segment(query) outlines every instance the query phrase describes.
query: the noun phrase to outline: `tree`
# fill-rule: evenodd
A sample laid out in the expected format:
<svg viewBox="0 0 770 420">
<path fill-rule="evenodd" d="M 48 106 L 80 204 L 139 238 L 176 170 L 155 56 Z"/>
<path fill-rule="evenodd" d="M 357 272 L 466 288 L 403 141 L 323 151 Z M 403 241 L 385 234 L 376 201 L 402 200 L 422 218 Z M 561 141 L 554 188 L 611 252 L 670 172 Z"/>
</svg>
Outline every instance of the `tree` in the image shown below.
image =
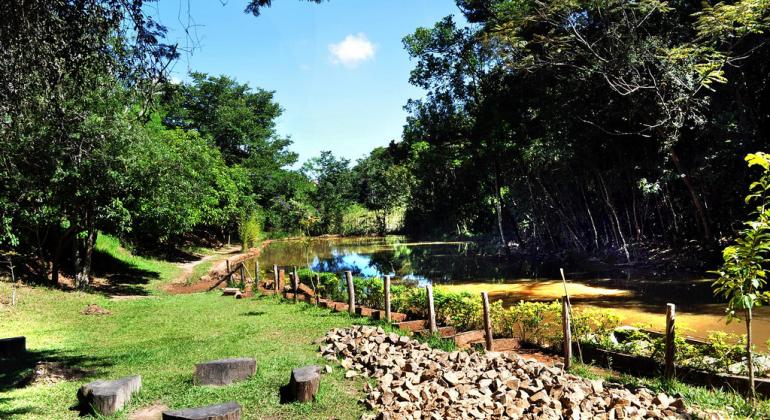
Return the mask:
<svg viewBox="0 0 770 420">
<path fill-rule="evenodd" d="M 238 217 L 238 192 L 232 171 L 225 163 L 220 152 L 209 138 L 202 137 L 196 130 L 164 129 L 157 114 L 151 121 L 143 137 L 131 145 L 131 149 L 125 155 L 128 194 L 124 204 L 132 216 L 131 235 L 143 243 L 163 243 L 187 233 L 200 226 L 221 226 Z"/>
<path fill-rule="evenodd" d="M 144 1 L 91 0 L 76 2 L 57 0 L 42 3 L 12 0 L 0 6 L 0 42 L 4 52 L 0 61 L 0 115 L 0 144 L 3 154 L 0 178 L 4 187 L 0 193 L 0 211 L 4 220 L 2 238 L 25 254 L 33 255 L 30 261 L 51 261 L 51 278 L 55 282 L 58 277 L 61 254 L 70 243 L 78 282 L 84 284 L 88 282 L 97 224 L 121 214 L 119 197 L 122 184 L 119 155 L 134 136 L 135 111 L 126 104 L 138 103 L 149 94 L 167 62 L 176 57 L 176 47 L 159 42 L 166 29 L 143 14 Z M 45 277 L 46 267 L 38 267 L 40 277 Z"/>
<path fill-rule="evenodd" d="M 754 203 L 753 219 L 744 223 L 745 228 L 741 230 L 733 245 L 726 247 L 723 252 L 724 262 L 720 270 L 716 272 L 720 277 L 713 283 L 714 293 L 727 300 L 727 309 L 728 321 L 739 318 L 742 311 L 745 321 L 747 338 L 746 343 L 746 355 L 751 391 L 751 399 L 755 399 L 754 386 L 754 376 L 752 348 L 752 312 L 754 308 L 759 307 L 770 302 L 770 292 L 764 290 L 767 284 L 766 267 L 770 260 L 770 155 L 760 152 L 746 156 L 749 167 L 759 166 L 763 172 L 757 181 L 753 182 L 750 187 L 750 193 L 746 198 L 746 203 Z"/>
<path fill-rule="evenodd" d="M 699 237 L 707 247 L 716 245 L 716 238 L 732 235 L 732 220 L 743 211 L 735 193 L 749 174 L 730 157 L 758 148 L 767 136 L 768 48 L 766 3 L 753 1 L 735 2 L 735 7 L 653 2 L 552 2 L 547 4 L 506 0 L 462 0 L 457 2 L 471 25 L 463 27 L 446 17 L 430 28 L 419 28 L 403 42 L 416 63 L 410 81 L 428 91 L 424 99 L 408 102 L 409 117 L 404 130 L 399 163 L 411 168 L 416 180 L 407 211 L 407 229 L 417 230 L 429 225 L 440 231 L 495 235 L 502 246 L 512 241 L 533 249 L 569 247 L 581 251 L 618 253 L 631 262 L 639 251 L 656 242 L 674 246 Z"/>
<path fill-rule="evenodd" d="M 409 169 L 402 165 L 397 165 L 388 148 L 377 147 L 366 158 L 360 159 L 352 170 L 358 195 L 357 199 L 377 215 L 377 223 L 379 232 L 384 235 L 387 230 L 387 217 L 393 210 L 405 206 L 411 191 L 412 178 Z"/>
<path fill-rule="evenodd" d="M 348 159 L 335 157 L 330 151 L 322 151 L 320 155 L 309 160 L 302 166 L 302 172 L 315 183 L 315 190 L 310 194 L 319 213 L 321 231 L 327 233 L 336 233 L 340 232 L 345 207 L 352 202 L 352 174 Z"/>
</svg>

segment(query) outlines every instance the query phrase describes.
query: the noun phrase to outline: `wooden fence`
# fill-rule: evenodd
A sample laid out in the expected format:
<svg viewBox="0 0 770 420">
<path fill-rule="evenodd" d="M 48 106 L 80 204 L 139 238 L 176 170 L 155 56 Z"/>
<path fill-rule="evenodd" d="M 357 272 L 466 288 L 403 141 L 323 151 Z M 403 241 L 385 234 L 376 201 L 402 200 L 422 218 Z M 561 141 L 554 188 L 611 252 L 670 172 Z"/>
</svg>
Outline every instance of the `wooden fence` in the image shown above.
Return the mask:
<svg viewBox="0 0 770 420">
<path fill-rule="evenodd" d="M 272 288 L 260 287 L 259 262 L 254 261 L 252 274 L 246 266 L 248 260 L 235 263 L 232 267 L 228 259 L 226 272 L 210 290 L 217 287 L 226 280 L 232 285 L 234 276 L 239 276 L 242 282 L 249 278 L 261 293 L 280 294 L 296 303 L 300 299 L 338 311 L 345 311 L 352 315 L 369 316 L 421 334 L 439 335 L 454 339 L 458 346 L 481 344 L 488 351 L 505 351 L 519 348 L 518 340 L 494 339 L 488 292 L 480 292 L 483 314 L 483 331 L 457 332 L 450 326 L 438 327 L 432 285 L 425 285 L 428 320 L 407 320 L 407 315 L 391 311 L 391 276 L 383 276 L 383 310 L 357 306 L 352 271 L 344 271 L 342 275 L 347 289 L 347 302 L 335 302 L 321 297 L 318 289 L 320 278 L 316 273 L 310 288 L 300 282 L 296 267 L 274 265 L 271 270 L 273 274 Z M 613 369 L 636 374 L 653 375 L 662 368 L 664 377 L 681 379 L 688 382 L 716 387 L 724 387 L 744 393 L 748 392 L 748 378 L 743 376 L 720 374 L 676 366 L 676 307 L 672 302 L 665 306 L 666 327 L 663 333 L 649 332 L 664 337 L 664 362 L 662 366 L 651 358 L 632 355 L 591 347 L 582 350 L 577 336 L 573 335 L 572 314 L 569 297 L 565 295 L 562 299 L 561 315 L 563 339 L 562 355 L 565 368 L 569 369 L 574 359 L 573 350 L 577 347 L 581 360 L 585 355 L 586 361 L 604 364 L 611 362 Z M 770 398 L 770 379 L 758 378 L 756 382 L 757 392 Z M 685 341 L 702 345 L 704 342 L 687 337 Z M 445 335 L 444 331 L 452 332 Z M 288 285 L 286 278 L 288 272 Z"/>
</svg>

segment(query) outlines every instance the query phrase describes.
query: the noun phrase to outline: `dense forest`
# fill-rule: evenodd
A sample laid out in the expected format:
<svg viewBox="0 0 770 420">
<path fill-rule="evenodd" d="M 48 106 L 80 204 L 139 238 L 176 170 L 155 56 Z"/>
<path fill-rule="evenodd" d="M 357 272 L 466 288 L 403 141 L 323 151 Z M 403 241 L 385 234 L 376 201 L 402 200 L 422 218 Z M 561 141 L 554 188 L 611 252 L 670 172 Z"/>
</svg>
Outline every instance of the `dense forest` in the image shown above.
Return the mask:
<svg viewBox="0 0 770 420">
<path fill-rule="evenodd" d="M 11 0 L 0 6 L 0 150 L 0 250 L 9 260 L 23 261 L 23 270 L 56 284 L 62 270 L 74 276 L 79 284 L 88 284 L 95 240 L 100 231 L 119 236 L 126 245 L 156 253 L 193 241 L 224 241 L 232 234 L 249 246 L 264 235 L 381 234 L 395 231 L 431 236 L 472 236 L 491 239 L 505 252 L 569 249 L 587 253 L 612 252 L 631 260 L 643 245 L 677 246 L 692 241 L 716 245 L 732 236 L 747 211 L 742 198 L 751 176 L 741 157 L 767 147 L 770 130 L 770 49 L 766 30 L 770 24 L 770 5 L 764 0 L 719 2 L 604 1 L 456 0 L 464 18 L 449 17 L 404 37 L 404 47 L 415 63 L 409 82 L 426 90 L 426 97 L 405 104 L 409 113 L 402 136 L 353 163 L 328 151 L 300 165 L 287 136 L 276 131 L 276 120 L 283 111 L 270 90 L 243 84 L 227 76 L 191 72 L 187 82 L 171 83 L 166 72 L 181 51 L 163 40 L 167 29 L 144 12 L 147 1 L 104 0 L 31 2 Z M 246 12 L 256 16 L 270 1 L 245 2 Z"/>
</svg>

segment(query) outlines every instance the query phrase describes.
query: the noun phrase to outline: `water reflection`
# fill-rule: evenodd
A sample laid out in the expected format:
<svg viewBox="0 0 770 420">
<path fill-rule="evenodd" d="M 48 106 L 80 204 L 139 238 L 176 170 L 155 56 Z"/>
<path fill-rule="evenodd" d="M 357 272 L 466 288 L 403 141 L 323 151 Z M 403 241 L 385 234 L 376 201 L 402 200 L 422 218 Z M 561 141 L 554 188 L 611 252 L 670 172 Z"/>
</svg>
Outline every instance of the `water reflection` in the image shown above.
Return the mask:
<svg viewBox="0 0 770 420">
<path fill-rule="evenodd" d="M 578 306 L 613 309 L 629 324 L 644 323 L 661 330 L 665 322 L 665 303 L 670 302 L 677 303 L 677 326 L 695 337 L 706 337 L 707 331 L 721 330 L 742 334 L 742 324 L 736 323 L 725 326 L 724 305 L 715 300 L 711 291 L 711 280 L 684 275 L 665 275 L 645 267 L 625 267 L 620 269 L 592 261 L 559 262 L 547 258 L 533 257 L 504 258 L 488 252 L 471 242 L 435 242 L 415 241 L 403 236 L 392 236 L 384 238 L 344 238 L 309 239 L 275 242 L 266 247 L 259 258 L 262 268 L 276 265 L 306 267 L 319 271 L 340 273 L 349 270 L 360 276 L 378 276 L 389 274 L 401 279 L 410 279 L 422 284 L 430 282 L 440 287 L 474 292 L 487 291 L 492 299 L 502 299 L 507 305 L 522 300 L 550 300 L 560 298 L 564 293 L 564 286 L 559 277 L 559 267 L 563 264 L 571 281 L 567 286 L 573 301 Z M 758 342 L 763 343 L 770 338 L 770 309 L 763 308 L 756 312 L 754 333 Z"/>
</svg>

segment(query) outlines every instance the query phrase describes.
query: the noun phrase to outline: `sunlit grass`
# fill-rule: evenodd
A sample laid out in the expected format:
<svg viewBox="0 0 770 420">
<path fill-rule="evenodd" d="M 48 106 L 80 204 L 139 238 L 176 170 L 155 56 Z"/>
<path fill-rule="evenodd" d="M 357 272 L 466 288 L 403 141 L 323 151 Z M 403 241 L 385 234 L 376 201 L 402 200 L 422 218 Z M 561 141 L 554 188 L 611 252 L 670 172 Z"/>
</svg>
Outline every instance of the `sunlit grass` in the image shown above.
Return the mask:
<svg viewBox="0 0 770 420">
<path fill-rule="evenodd" d="M 77 413 L 68 409 L 74 403 L 77 389 L 85 382 L 98 378 L 114 378 L 134 374 L 142 375 L 143 389 L 117 417 L 124 418 L 131 412 L 141 407 L 159 403 L 175 408 L 200 406 L 234 400 L 244 407 L 244 418 L 359 418 L 364 408 L 357 403 L 362 383 L 344 380 L 342 370 L 334 364 L 334 373 L 323 377 L 318 400 L 315 404 L 279 404 L 279 388 L 288 382 L 291 369 L 311 364 L 322 364 L 313 341 L 331 329 L 366 321 L 302 304 L 281 303 L 277 298 L 260 298 L 237 300 L 220 296 L 216 293 L 170 296 L 124 301 L 113 301 L 100 296 L 39 288 L 22 288 L 18 307 L 0 312 L 0 328 L 5 336 L 26 335 L 31 353 L 47 352 L 46 357 L 75 362 L 78 367 L 97 370 L 87 379 L 5 390 L 0 401 L 0 418 L 38 418 L 42 419 L 75 418 Z M 194 386 L 191 381 L 195 363 L 207 360 L 240 356 L 257 358 L 257 375 L 244 382 L 220 388 Z M 79 313 L 88 303 L 95 303 L 113 312 L 107 316 L 86 316 Z"/>
<path fill-rule="evenodd" d="M 182 271 L 179 266 L 171 262 L 145 256 L 135 255 L 121 245 L 119 239 L 110 235 L 100 233 L 97 237 L 95 248 L 96 252 L 115 259 L 129 268 L 145 272 L 148 285 L 147 291 L 150 293 L 157 292 L 157 286 L 173 279 L 180 275 Z M 99 258 L 98 254 L 95 258 Z"/>
</svg>

